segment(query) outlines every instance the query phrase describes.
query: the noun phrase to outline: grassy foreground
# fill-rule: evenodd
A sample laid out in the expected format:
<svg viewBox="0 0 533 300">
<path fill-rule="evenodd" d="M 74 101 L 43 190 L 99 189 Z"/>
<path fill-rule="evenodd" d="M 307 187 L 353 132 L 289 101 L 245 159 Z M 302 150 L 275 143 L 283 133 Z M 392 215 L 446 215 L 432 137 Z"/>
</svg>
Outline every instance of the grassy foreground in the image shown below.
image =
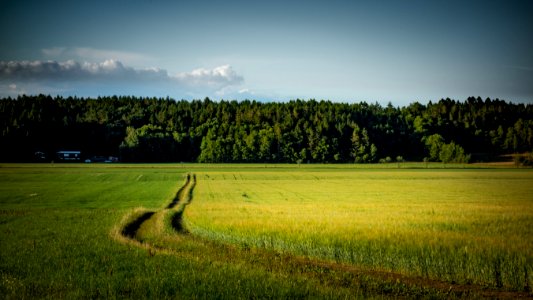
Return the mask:
<svg viewBox="0 0 533 300">
<path fill-rule="evenodd" d="M 324 297 L 344 296 L 331 288 L 323 289 L 321 285 L 315 285 L 302 279 L 289 279 L 249 266 L 236 265 L 202 253 L 195 243 L 189 243 L 187 248 L 170 254 L 162 251 L 155 252 L 132 243 L 123 242 L 113 234 L 112 230 L 127 216 L 143 209 L 161 209 L 169 204 L 182 184 L 185 173 L 180 166 L 161 165 L 157 166 L 54 165 L 2 165 L 0 173 L 0 293 L 5 298 L 175 298 L 198 298 L 212 297 L 225 298 L 274 297 L 278 298 L 307 296 Z"/>
<path fill-rule="evenodd" d="M 297 166 L 231 165 L 0 165 L 0 293 L 7 298 L 206 298 L 347 298 L 391 296 L 472 297 L 484 286 L 497 291 L 522 291 L 531 281 L 532 253 L 532 204 L 529 198 L 533 173 L 527 170 L 356 170 L 346 166 Z M 499 282 L 495 273 L 480 279 L 467 271 L 450 273 L 450 267 L 441 266 L 445 275 L 435 273 L 440 267 L 427 264 L 427 274 L 409 266 L 408 257 L 413 265 L 420 261 L 442 260 L 443 253 L 452 257 L 465 250 L 473 252 L 463 260 L 476 268 L 483 249 L 501 256 Z M 129 238 L 119 233 L 134 220 L 147 212 L 151 215 Z M 463 184 L 454 194 L 443 193 L 442 180 Z M 521 286 L 508 278 L 506 266 L 515 266 Z M 189 170 L 198 176 L 195 186 L 183 185 Z M 189 193 L 195 197 L 186 209 L 182 197 Z M 418 252 L 420 247 L 431 253 L 434 245 L 438 251 L 428 257 L 426 252 Z M 512 298 L 518 294 L 489 294 Z M 405 199 L 405 195 L 419 195 L 415 198 Z M 455 199 L 461 191 L 467 195 Z M 453 280 L 467 285 L 456 285 Z"/>
</svg>

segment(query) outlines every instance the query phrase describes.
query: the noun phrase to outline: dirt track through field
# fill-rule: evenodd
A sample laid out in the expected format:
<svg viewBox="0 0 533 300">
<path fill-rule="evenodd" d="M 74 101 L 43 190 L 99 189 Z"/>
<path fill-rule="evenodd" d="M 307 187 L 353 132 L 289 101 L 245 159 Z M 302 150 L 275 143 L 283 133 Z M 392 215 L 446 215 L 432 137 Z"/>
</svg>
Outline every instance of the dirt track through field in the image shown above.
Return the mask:
<svg viewBox="0 0 533 300">
<path fill-rule="evenodd" d="M 171 219 L 171 226 L 179 233 L 185 233 L 182 223 L 182 215 L 185 208 L 192 200 L 193 193 L 196 182 L 196 175 L 187 174 L 186 180 L 183 186 L 178 191 L 170 203 L 165 208 L 163 213 L 167 213 L 169 211 L 175 211 Z M 137 233 L 143 224 L 156 214 L 156 212 L 150 211 L 146 211 L 132 221 L 124 225 L 120 232 L 121 235 L 127 239 L 134 240 L 142 244 L 144 242 L 137 237 Z"/>
<path fill-rule="evenodd" d="M 187 174 L 187 178 L 185 183 L 178 191 L 176 195 L 172 201 L 168 204 L 167 209 L 171 209 L 175 207 L 183 196 L 183 194 L 190 183 L 191 179 L 191 175 L 189 174 Z"/>
<path fill-rule="evenodd" d="M 218 243 L 188 234 L 183 225 L 183 214 L 186 208 L 192 201 L 197 179 L 195 174 L 188 174 L 184 185 L 179 189 L 174 198 L 166 207 L 158 212 L 148 211 L 142 212 L 137 218 L 123 226 L 120 233 L 123 237 L 149 249 L 149 253 L 159 252 L 197 259 L 201 253 L 192 253 L 164 247 L 151 245 L 136 235 L 142 225 L 155 215 L 171 213 L 170 224 L 180 238 L 185 238 L 188 242 L 195 243 L 201 248 L 211 248 L 213 253 L 209 258 L 223 263 L 248 264 L 252 267 L 261 268 L 266 272 L 295 274 L 316 280 L 323 284 L 344 288 L 364 289 L 369 282 L 379 286 L 389 287 L 393 286 L 400 287 L 405 292 L 394 292 L 372 288 L 375 292 L 396 297 L 407 297 L 420 296 L 405 291 L 418 291 L 431 290 L 435 291 L 444 298 L 477 298 L 482 297 L 502 299 L 533 299 L 533 295 L 526 286 L 525 291 L 507 291 L 479 285 L 454 283 L 415 276 L 410 276 L 393 272 L 370 270 L 346 264 L 311 258 L 278 253 L 265 249 L 244 249 L 237 246 Z"/>
<path fill-rule="evenodd" d="M 171 225 L 177 232 L 181 233 L 185 233 L 187 232 L 183 225 L 182 220 L 184 211 L 186 206 L 190 204 L 193 198 L 193 192 L 196 185 L 196 175 L 192 175 L 192 181 L 190 174 L 186 177 L 188 178 L 186 183 L 182 189 L 177 202 L 180 205 L 171 218 Z"/>
<path fill-rule="evenodd" d="M 125 237 L 132 239 L 136 237 L 137 232 L 142 224 L 153 216 L 155 212 L 145 212 L 140 216 L 132 222 L 128 224 L 122 229 L 121 234 Z"/>
</svg>

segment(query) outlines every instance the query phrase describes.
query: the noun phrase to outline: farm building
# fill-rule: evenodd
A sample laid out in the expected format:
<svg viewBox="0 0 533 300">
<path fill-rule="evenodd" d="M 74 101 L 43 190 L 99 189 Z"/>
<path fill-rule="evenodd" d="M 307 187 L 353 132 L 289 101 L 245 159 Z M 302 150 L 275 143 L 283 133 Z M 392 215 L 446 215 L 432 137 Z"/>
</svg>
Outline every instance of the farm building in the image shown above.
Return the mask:
<svg viewBox="0 0 533 300">
<path fill-rule="evenodd" d="M 81 159 L 81 151 L 58 151 L 57 153 L 57 157 L 59 160 L 66 161 L 80 161 Z"/>
</svg>

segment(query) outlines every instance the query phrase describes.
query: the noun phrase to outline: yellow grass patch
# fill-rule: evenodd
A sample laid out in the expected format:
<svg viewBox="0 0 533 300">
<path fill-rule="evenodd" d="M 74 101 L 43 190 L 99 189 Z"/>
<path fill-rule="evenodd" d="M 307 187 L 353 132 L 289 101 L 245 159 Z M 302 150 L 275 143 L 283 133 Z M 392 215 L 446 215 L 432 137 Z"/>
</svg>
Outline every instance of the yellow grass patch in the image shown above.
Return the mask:
<svg viewBox="0 0 533 300">
<path fill-rule="evenodd" d="M 514 287 L 518 289 L 533 284 L 533 197 L 533 172 L 518 170 L 298 170 L 260 171 L 256 170 L 233 172 L 218 170 L 198 174 L 198 180 L 194 201 L 185 213 L 186 224 L 191 232 L 207 237 L 244 246 L 263 247 L 298 254 L 335 260 L 375 269 L 393 270 L 409 274 L 462 282 Z"/>
</svg>

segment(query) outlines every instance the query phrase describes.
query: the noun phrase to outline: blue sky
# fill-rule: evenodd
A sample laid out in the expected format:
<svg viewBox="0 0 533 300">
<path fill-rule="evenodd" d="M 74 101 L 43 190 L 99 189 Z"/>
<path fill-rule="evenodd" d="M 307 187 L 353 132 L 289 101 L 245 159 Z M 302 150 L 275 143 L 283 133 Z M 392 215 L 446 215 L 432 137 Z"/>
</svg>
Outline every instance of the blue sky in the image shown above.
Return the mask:
<svg viewBox="0 0 533 300">
<path fill-rule="evenodd" d="M 0 96 L 37 93 L 86 96 L 110 95 L 169 96 L 178 99 L 255 99 L 265 101 L 282 101 L 311 98 L 345 102 L 367 101 L 403 105 L 416 101 L 423 103 L 447 97 L 462 101 L 469 96 L 499 98 L 515 102 L 533 103 L 533 1 L 229 1 L 97 0 L 93 1 L 63 0 L 41 1 L 17 0 L 0 0 Z"/>
</svg>

